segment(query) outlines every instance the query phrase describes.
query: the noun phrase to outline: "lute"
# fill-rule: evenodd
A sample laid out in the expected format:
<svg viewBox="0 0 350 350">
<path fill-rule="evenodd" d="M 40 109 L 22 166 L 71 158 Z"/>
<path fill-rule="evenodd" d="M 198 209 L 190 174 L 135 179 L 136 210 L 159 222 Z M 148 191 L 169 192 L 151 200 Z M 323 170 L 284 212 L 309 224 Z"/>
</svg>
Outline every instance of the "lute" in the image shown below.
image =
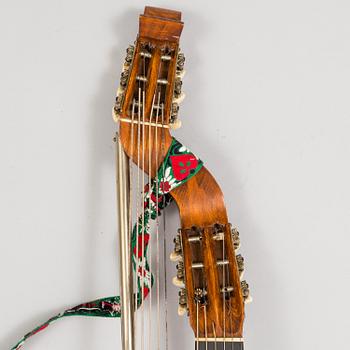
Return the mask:
<svg viewBox="0 0 350 350">
<path fill-rule="evenodd" d="M 181 126 L 178 116 L 180 104 L 184 97 L 182 90 L 185 57 L 178 47 L 183 27 L 181 12 L 151 7 L 147 7 L 139 19 L 139 31 L 135 44 L 128 47 L 113 112 L 113 118 L 120 126 L 115 138 L 116 150 L 117 185 L 120 273 L 120 285 L 121 295 L 99 299 L 70 308 L 51 318 L 27 334 L 11 350 L 19 350 L 28 338 L 46 328 L 55 321 L 67 316 L 121 317 L 122 350 L 168 349 L 166 270 L 160 258 L 161 246 L 165 247 L 168 240 L 174 240 L 174 249 L 169 258 L 176 264 L 177 273 L 172 282 L 179 288 L 178 315 L 187 316 L 194 335 L 194 350 L 243 350 L 244 303 L 250 301 L 249 285 L 242 278 L 245 260 L 237 252 L 240 245 L 239 233 L 229 222 L 222 191 L 214 178 L 204 165 L 202 161 L 172 136 L 171 131 Z M 181 225 L 175 237 L 162 230 L 161 212 L 171 201 L 175 201 L 179 211 Z M 149 315 L 156 314 L 154 322 L 145 316 L 146 303 Z M 165 308 L 165 318 L 160 315 L 160 308 Z"/>
</svg>

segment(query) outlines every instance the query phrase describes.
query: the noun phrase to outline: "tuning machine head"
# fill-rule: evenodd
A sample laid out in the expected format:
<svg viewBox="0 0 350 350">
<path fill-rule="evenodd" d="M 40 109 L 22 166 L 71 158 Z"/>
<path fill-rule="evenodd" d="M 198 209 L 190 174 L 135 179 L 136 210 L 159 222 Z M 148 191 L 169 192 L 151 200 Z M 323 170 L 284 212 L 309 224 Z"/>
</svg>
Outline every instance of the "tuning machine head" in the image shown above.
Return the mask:
<svg viewBox="0 0 350 350">
<path fill-rule="evenodd" d="M 240 254 L 236 255 L 236 258 L 237 266 L 240 278 L 242 278 L 244 273 L 244 259 L 242 255 Z"/>
<path fill-rule="evenodd" d="M 242 281 L 241 282 L 241 289 L 244 302 L 244 303 L 248 304 L 248 303 L 252 302 L 252 297 L 251 297 L 248 283 L 244 280 Z"/>
<path fill-rule="evenodd" d="M 170 260 L 174 262 L 177 262 L 183 260 L 182 251 L 181 237 L 178 233 L 174 239 L 174 250 L 170 255 Z"/>
<path fill-rule="evenodd" d="M 231 234 L 232 240 L 234 247 L 235 250 L 238 250 L 240 247 L 240 243 L 239 230 L 238 232 L 237 228 L 232 228 Z"/>
<path fill-rule="evenodd" d="M 187 293 L 186 289 L 182 288 L 182 290 L 181 288 L 178 294 L 179 296 L 179 303 L 178 312 L 179 316 L 184 316 L 187 312 L 188 311 L 187 304 Z"/>
<path fill-rule="evenodd" d="M 177 271 L 177 275 L 172 279 L 173 284 L 178 287 L 183 288 L 185 287 L 184 276 L 184 264 L 182 260 L 179 260 L 176 266 Z"/>
<path fill-rule="evenodd" d="M 183 53 L 179 52 L 177 57 L 176 68 L 176 74 L 174 84 L 174 88 L 173 99 L 171 108 L 170 123 L 170 127 L 175 130 L 181 127 L 181 121 L 178 119 L 179 105 L 185 99 L 185 95 L 182 91 L 182 80 L 185 72 L 184 69 L 185 57 Z"/>
<path fill-rule="evenodd" d="M 113 114 L 114 119 L 117 121 L 117 116 L 121 114 L 122 110 L 122 106 L 124 98 L 125 93 L 125 89 L 127 85 L 129 78 L 130 72 L 130 68 L 132 64 L 135 51 L 135 47 L 131 44 L 126 50 L 126 55 L 122 71 L 120 78 L 120 83 L 118 88 L 117 93 Z"/>
</svg>

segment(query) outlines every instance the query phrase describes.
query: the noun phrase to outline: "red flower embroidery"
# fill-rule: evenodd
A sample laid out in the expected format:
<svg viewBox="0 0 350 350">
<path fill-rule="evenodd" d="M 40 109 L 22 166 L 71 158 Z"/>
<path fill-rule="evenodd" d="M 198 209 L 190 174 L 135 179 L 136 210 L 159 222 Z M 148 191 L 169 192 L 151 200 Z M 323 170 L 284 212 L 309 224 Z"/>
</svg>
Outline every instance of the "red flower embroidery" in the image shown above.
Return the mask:
<svg viewBox="0 0 350 350">
<path fill-rule="evenodd" d="M 171 160 L 174 177 L 179 181 L 184 180 L 190 174 L 190 170 L 194 169 L 198 166 L 198 161 L 196 157 L 192 154 L 186 154 L 182 155 L 170 156 L 170 160 Z"/>
<path fill-rule="evenodd" d="M 138 253 L 137 257 L 140 259 L 142 256 L 143 251 L 142 250 L 142 234 L 141 234 L 139 235 L 138 236 Z M 144 233 L 144 250 L 147 246 L 149 241 L 149 235 L 148 233 Z M 136 244 L 133 250 L 133 254 L 136 255 Z"/>
<path fill-rule="evenodd" d="M 163 181 L 165 182 L 161 182 L 160 185 L 160 189 L 163 193 L 165 192 L 169 192 L 169 191 L 171 187 L 168 181 Z"/>
<path fill-rule="evenodd" d="M 163 198 L 163 197 L 162 195 L 158 195 L 158 198 L 155 194 L 151 193 L 151 198 L 154 203 L 157 203 L 157 199 L 159 204 L 162 200 Z"/>
<path fill-rule="evenodd" d="M 146 286 L 144 286 L 144 297 L 146 297 L 149 293 L 149 288 Z"/>
</svg>

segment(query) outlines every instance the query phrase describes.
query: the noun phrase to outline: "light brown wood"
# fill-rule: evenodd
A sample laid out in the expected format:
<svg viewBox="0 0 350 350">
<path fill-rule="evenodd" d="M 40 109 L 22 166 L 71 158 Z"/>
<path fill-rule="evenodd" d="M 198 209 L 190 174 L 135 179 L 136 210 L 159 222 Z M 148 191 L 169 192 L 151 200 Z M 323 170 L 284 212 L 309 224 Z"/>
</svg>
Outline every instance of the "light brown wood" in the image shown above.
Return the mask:
<svg viewBox="0 0 350 350">
<path fill-rule="evenodd" d="M 179 209 L 183 242 L 183 251 L 190 323 L 195 333 L 197 327 L 195 293 L 196 284 L 202 283 L 201 279 L 205 280 L 205 285 L 208 293 L 207 297 L 206 312 L 207 329 L 205 329 L 204 305 L 200 305 L 199 316 L 199 337 L 242 337 L 244 314 L 244 305 L 235 253 L 231 238 L 231 231 L 222 192 L 216 181 L 207 169 L 203 167 L 198 174 L 185 183 L 175 189 L 171 193 Z M 164 122 L 169 123 L 176 68 L 176 63 L 179 41 L 183 25 L 180 12 L 150 7 L 146 7 L 144 15 L 140 15 L 140 31 L 136 45 L 134 58 L 126 90 L 121 114 L 122 118 L 131 118 L 131 111 L 130 107 L 137 94 L 139 84 L 135 78 L 140 74 L 141 52 L 147 44 L 151 49 L 151 56 L 147 68 L 147 81 L 143 86 L 146 92 L 145 111 L 146 121 L 150 120 L 153 96 L 155 96 L 159 75 L 165 76 L 168 82 L 164 97 L 165 109 Z M 139 157 L 139 165 L 147 174 L 150 165 L 151 171 L 151 176 L 154 177 L 159 166 L 162 162 L 171 144 L 172 140 L 169 129 L 150 126 L 145 126 L 121 122 L 119 131 L 122 144 L 129 157 L 136 163 Z M 234 289 L 224 304 L 220 289 L 224 281 L 221 275 L 221 271 L 217 264 L 222 248 L 212 239 L 217 224 L 222 225 L 225 238 L 224 242 L 225 258 L 229 260 L 227 273 L 230 284 Z M 195 249 L 188 240 L 193 225 L 202 231 L 202 241 Z M 194 259 L 200 259 L 204 265 L 203 276 L 191 271 Z M 161 66 L 161 56 L 165 51 L 171 55 L 171 59 L 168 65 Z M 226 321 L 222 320 L 225 312 Z"/>
<path fill-rule="evenodd" d="M 186 232 L 189 229 L 193 226 L 204 228 L 203 261 L 208 284 L 207 329 L 207 336 L 214 337 L 212 325 L 214 323 L 217 337 L 224 337 L 223 307 L 222 298 L 219 292 L 220 288 L 219 282 L 218 271 L 214 262 L 214 251 L 213 242 L 209 228 L 218 223 L 226 225 L 225 236 L 225 250 L 230 262 L 229 269 L 231 277 L 231 283 L 236 290 L 230 298 L 230 303 L 226 307 L 225 337 L 242 337 L 243 332 L 244 310 L 244 305 L 240 285 L 240 280 L 232 242 L 230 228 L 223 196 L 222 191 L 213 177 L 204 166 L 198 174 L 182 185 L 174 189 L 171 193 L 178 206 L 181 222 L 182 231 Z M 190 322 L 193 329 L 196 335 L 197 322 L 196 319 L 196 305 L 194 301 L 194 284 L 191 266 L 193 262 L 188 237 L 185 233 L 183 236 L 183 242 L 186 282 Z M 202 307 L 199 313 L 199 321 L 200 337 L 205 337 L 204 309 Z"/>
</svg>

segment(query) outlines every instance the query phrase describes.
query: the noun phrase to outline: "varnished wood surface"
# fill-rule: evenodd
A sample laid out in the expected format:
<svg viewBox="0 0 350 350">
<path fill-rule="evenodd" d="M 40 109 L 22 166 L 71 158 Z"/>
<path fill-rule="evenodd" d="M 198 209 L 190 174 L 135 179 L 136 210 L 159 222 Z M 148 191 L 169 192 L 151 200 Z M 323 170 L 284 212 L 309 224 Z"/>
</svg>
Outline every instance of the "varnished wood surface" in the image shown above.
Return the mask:
<svg viewBox="0 0 350 350">
<path fill-rule="evenodd" d="M 171 193 L 178 206 L 181 222 L 181 226 L 183 230 L 196 226 L 203 229 L 203 238 L 201 244 L 201 258 L 204 265 L 204 276 L 208 293 L 208 300 L 205 317 L 205 309 L 201 306 L 198 320 L 200 337 L 242 337 L 244 314 L 244 307 L 234 249 L 232 244 L 230 228 L 222 191 L 213 177 L 204 166 L 198 173 L 188 181 L 175 189 Z M 147 75 L 147 83 L 142 87 L 146 90 L 145 120 L 150 120 L 152 101 L 156 88 L 162 51 L 165 47 L 170 48 L 172 53 L 177 53 L 179 39 L 182 29 L 181 15 L 179 12 L 148 7 L 140 18 L 140 31 L 137 42 L 133 64 L 126 91 L 122 117 L 130 118 L 130 106 L 139 86 L 136 82 L 136 77 L 139 73 L 140 52 L 144 43 L 150 43 L 153 47 Z M 151 176 L 154 177 L 159 166 L 162 162 L 171 144 L 172 140 L 169 129 L 121 122 L 119 131 L 122 144 L 129 157 L 142 169 L 147 173 L 151 170 Z M 225 245 L 226 257 L 229 261 L 229 274 L 234 291 L 227 302 L 223 303 L 222 295 L 220 291 L 221 284 L 217 263 L 217 248 L 213 239 L 213 228 L 215 224 L 225 225 Z M 197 326 L 196 311 L 196 305 L 194 299 L 194 281 L 192 271 L 193 256 L 186 235 L 183 235 L 183 248 L 185 268 L 185 275 L 190 323 L 195 334 Z M 169 120 L 175 73 L 176 62 L 173 58 L 166 72 L 169 83 L 166 89 L 165 110 L 165 123 Z M 225 330 L 223 318 L 224 310 L 226 315 Z"/>
<path fill-rule="evenodd" d="M 179 38 L 181 34 L 183 23 L 179 21 L 182 17 L 180 12 L 150 7 L 146 7 L 144 15 L 140 15 L 140 32 L 136 44 L 134 57 L 124 98 L 121 116 L 122 118 L 131 119 L 131 108 L 134 97 L 138 97 L 139 84 L 136 79 L 139 73 L 141 62 L 140 52 L 142 51 L 142 46 L 146 44 L 152 46 L 152 54 L 147 72 L 147 82 L 142 86 L 145 91 L 145 108 L 143 117 L 145 121 L 150 121 L 153 100 L 157 101 L 157 81 L 160 73 L 163 73 L 168 82 L 165 92 L 164 111 L 164 118 L 159 112 L 158 119 L 159 124 L 169 124 L 176 70 L 176 62 Z M 149 126 L 142 126 L 139 128 L 137 124 L 132 125 L 125 122 L 121 122 L 119 131 L 121 140 L 124 148 L 129 157 L 147 173 L 151 170 L 151 176 L 154 177 L 159 166 L 163 160 L 171 143 L 171 137 L 168 129 Z M 162 51 L 165 47 L 171 51 L 172 58 L 166 71 L 162 66 L 161 59 Z M 138 111 L 135 111 L 135 121 L 138 117 Z M 152 122 L 156 121 L 153 114 Z"/>
<path fill-rule="evenodd" d="M 181 16 L 182 16 L 181 12 L 173 10 L 161 8 L 156 7 L 146 6 L 144 11 L 144 15 L 162 18 L 170 19 L 178 21 L 181 21 Z"/>
<path fill-rule="evenodd" d="M 198 174 L 182 185 L 174 189 L 171 193 L 178 206 L 182 229 L 186 229 L 193 226 L 204 227 L 212 226 L 217 223 L 224 224 L 228 224 L 228 219 L 222 191 L 213 177 L 207 169 L 203 167 Z M 215 328 L 216 337 L 224 337 L 223 324 L 223 311 L 222 298 L 219 292 L 220 286 L 216 264 L 213 254 L 214 249 L 213 245 L 213 241 L 207 230 L 204 230 L 203 244 L 204 252 L 204 269 L 206 274 L 208 286 L 208 296 L 209 302 L 207 308 L 207 331 L 205 327 L 204 309 L 200 309 L 199 326 L 200 329 L 199 336 L 204 337 L 206 332 L 208 336 L 214 337 L 213 324 Z M 235 291 L 230 301 L 230 305 L 226 306 L 225 337 L 242 337 L 243 332 L 244 310 L 243 299 L 240 286 L 240 282 L 235 255 L 231 239 L 231 233 L 228 225 L 225 234 L 225 243 L 226 251 L 230 264 L 230 272 L 233 286 Z M 197 326 L 196 311 L 196 305 L 194 301 L 194 285 L 191 270 L 192 260 L 188 241 L 183 238 L 183 244 L 187 291 L 190 322 L 194 332 L 196 333 Z"/>
</svg>

